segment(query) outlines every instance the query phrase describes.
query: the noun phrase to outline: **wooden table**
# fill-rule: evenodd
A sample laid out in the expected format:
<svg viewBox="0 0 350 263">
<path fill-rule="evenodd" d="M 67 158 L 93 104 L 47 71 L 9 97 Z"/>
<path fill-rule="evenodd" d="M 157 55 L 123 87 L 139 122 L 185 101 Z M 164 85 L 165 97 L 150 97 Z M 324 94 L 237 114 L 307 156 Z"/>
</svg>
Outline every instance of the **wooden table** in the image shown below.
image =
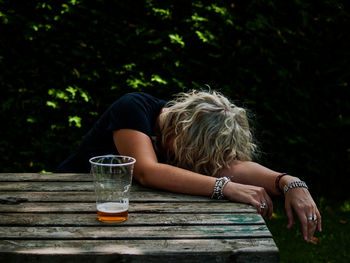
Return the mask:
<svg viewBox="0 0 350 263">
<path fill-rule="evenodd" d="M 0 262 L 85 262 L 231 262 L 278 262 L 278 250 L 262 218 L 252 206 L 225 201 L 216 201 L 203 197 L 176 194 L 149 189 L 133 184 L 128 221 L 117 224 L 102 223 L 97 220 L 95 200 L 91 176 L 87 174 L 9 174 L 1 173 L 0 181 Z"/>
</svg>

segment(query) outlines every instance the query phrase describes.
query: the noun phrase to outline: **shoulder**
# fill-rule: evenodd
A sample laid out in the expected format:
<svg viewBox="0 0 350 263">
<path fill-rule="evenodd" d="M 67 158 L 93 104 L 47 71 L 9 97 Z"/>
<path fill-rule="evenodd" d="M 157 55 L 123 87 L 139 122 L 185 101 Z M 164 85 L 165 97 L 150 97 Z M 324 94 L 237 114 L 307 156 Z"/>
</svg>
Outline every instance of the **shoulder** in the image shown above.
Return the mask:
<svg viewBox="0 0 350 263">
<path fill-rule="evenodd" d="M 109 130 L 128 129 L 140 131 L 146 135 L 151 136 L 154 125 L 162 107 L 164 106 L 164 103 L 160 100 L 146 93 L 140 92 L 135 92 L 131 93 L 128 93 L 124 95 L 113 104 L 110 108 L 106 116 L 110 124 L 107 129 Z"/>
<path fill-rule="evenodd" d="M 122 96 L 119 100 L 121 99 L 128 100 L 142 100 L 153 99 L 157 100 L 159 99 L 147 93 L 143 92 L 130 92 L 132 93 L 127 93 Z"/>
<path fill-rule="evenodd" d="M 134 92 L 130 93 L 125 94 L 117 100 L 114 104 L 119 107 L 134 108 L 132 107 L 147 109 L 145 108 L 149 109 L 158 108 L 159 106 L 163 107 L 166 102 L 147 93 L 143 92 Z"/>
<path fill-rule="evenodd" d="M 130 93 L 127 93 L 122 96 L 112 104 L 108 111 L 113 115 L 118 117 L 127 116 L 131 116 L 135 114 L 140 115 L 140 114 L 149 116 L 153 117 L 153 115 L 158 115 L 162 107 L 165 105 L 166 101 L 157 98 L 147 93 L 141 92 L 134 92 Z"/>
</svg>

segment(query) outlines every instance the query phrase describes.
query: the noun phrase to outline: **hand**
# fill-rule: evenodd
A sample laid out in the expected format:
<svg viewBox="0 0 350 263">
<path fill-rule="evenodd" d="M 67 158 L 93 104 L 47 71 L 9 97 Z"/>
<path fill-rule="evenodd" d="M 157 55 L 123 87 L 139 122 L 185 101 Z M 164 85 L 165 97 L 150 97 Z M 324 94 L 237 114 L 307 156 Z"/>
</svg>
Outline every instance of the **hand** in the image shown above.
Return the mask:
<svg viewBox="0 0 350 263">
<path fill-rule="evenodd" d="M 270 218 L 272 217 L 273 209 L 273 204 L 271 199 L 267 193 L 264 188 L 255 186 L 242 184 L 231 182 L 229 182 L 225 187 L 223 191 L 224 196 L 229 200 L 238 202 L 247 203 L 253 205 L 262 216 Z M 265 208 L 261 208 L 263 203 L 266 204 Z"/>
<path fill-rule="evenodd" d="M 301 224 L 302 232 L 304 240 L 308 242 L 312 240 L 316 227 L 320 233 L 322 231 L 321 220 L 321 216 L 317 207 L 310 194 L 308 190 L 304 188 L 293 188 L 288 190 L 285 196 L 285 208 L 288 219 L 288 223 L 287 228 L 290 229 L 294 223 L 293 210 L 294 210 L 298 217 Z M 316 214 L 317 220 L 315 221 L 310 219 Z"/>
</svg>

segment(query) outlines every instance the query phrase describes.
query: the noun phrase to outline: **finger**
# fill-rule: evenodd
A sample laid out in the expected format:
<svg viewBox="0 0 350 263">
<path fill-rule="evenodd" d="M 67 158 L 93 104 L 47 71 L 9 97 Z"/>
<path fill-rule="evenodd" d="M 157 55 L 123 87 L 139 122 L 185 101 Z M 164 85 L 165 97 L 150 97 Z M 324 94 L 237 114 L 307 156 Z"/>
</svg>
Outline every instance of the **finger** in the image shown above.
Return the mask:
<svg viewBox="0 0 350 263">
<path fill-rule="evenodd" d="M 317 221 L 317 228 L 319 232 L 322 232 L 322 221 L 321 216 L 318 210 L 316 210 L 316 215 L 318 220 Z"/>
<path fill-rule="evenodd" d="M 272 202 L 267 201 L 269 200 L 265 200 L 261 202 L 263 203 L 261 204 L 265 204 L 265 208 L 263 208 L 263 211 L 264 217 L 270 218 L 272 214 L 272 204 L 271 204 Z"/>
<path fill-rule="evenodd" d="M 253 199 L 252 201 L 251 199 L 251 204 L 256 208 L 258 213 L 261 214 L 261 211 L 260 204 L 261 206 L 260 202 L 256 201 L 258 200 Z"/>
<path fill-rule="evenodd" d="M 263 208 L 263 216 L 264 218 L 267 217 L 269 210 L 269 206 L 267 202 L 268 201 L 263 201 L 264 204 L 265 202 L 265 208 Z"/>
<path fill-rule="evenodd" d="M 294 218 L 291 206 L 289 205 L 291 204 L 286 204 L 285 207 L 287 218 L 288 218 L 287 229 L 289 229 L 293 226 L 294 222 Z"/>
<path fill-rule="evenodd" d="M 265 192 L 264 197 L 265 197 L 268 209 L 267 212 L 267 216 L 270 220 L 272 218 L 273 210 L 273 203 L 269 195 Z"/>
<path fill-rule="evenodd" d="M 308 217 L 312 217 L 313 213 L 312 210 L 308 211 L 303 211 L 303 209 L 295 209 L 295 211 L 299 219 L 301 226 L 302 230 L 302 234 L 305 241 L 309 242 L 312 239 L 310 238 L 309 237 L 309 227 L 311 227 L 313 222 L 308 220 Z"/>
<path fill-rule="evenodd" d="M 308 227 L 307 232 L 308 230 L 307 234 L 308 233 L 307 235 L 308 241 L 311 241 L 314 235 L 315 229 L 316 231 L 317 222 L 312 220 L 308 220 Z"/>
<path fill-rule="evenodd" d="M 310 240 L 308 234 L 309 234 L 308 230 L 309 226 L 308 227 L 309 223 L 309 222 L 307 218 L 305 217 L 307 216 L 303 216 L 299 217 L 299 220 L 301 224 L 302 232 L 303 237 L 305 241 L 309 241 Z"/>
<path fill-rule="evenodd" d="M 254 207 L 256 207 L 258 213 L 262 215 L 262 217 L 265 217 L 266 210 L 266 206 L 264 209 L 261 207 L 263 202 L 259 202 L 256 200 L 252 200 L 252 202 L 251 202 Z"/>
<path fill-rule="evenodd" d="M 259 206 L 260 212 L 263 217 L 267 217 L 266 216 L 268 210 L 268 206 L 266 202 L 267 201 L 262 200 L 259 204 Z"/>
</svg>

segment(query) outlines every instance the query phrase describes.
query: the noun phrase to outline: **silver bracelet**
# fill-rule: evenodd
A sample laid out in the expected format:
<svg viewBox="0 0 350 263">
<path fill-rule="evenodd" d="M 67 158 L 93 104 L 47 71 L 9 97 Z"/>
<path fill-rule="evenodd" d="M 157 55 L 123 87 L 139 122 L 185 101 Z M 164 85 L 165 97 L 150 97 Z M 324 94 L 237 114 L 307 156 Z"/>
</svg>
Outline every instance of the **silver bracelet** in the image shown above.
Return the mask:
<svg viewBox="0 0 350 263">
<path fill-rule="evenodd" d="M 284 186 L 284 194 L 286 194 L 286 192 L 290 189 L 294 188 L 301 187 L 308 189 L 308 187 L 304 181 L 296 181 L 289 183 L 290 184 Z"/>
<path fill-rule="evenodd" d="M 213 193 L 211 197 L 211 199 L 216 199 L 221 200 L 219 199 L 224 199 L 223 190 L 227 183 L 231 181 L 228 177 L 220 177 L 222 178 L 217 178 L 215 183 Z"/>
</svg>

